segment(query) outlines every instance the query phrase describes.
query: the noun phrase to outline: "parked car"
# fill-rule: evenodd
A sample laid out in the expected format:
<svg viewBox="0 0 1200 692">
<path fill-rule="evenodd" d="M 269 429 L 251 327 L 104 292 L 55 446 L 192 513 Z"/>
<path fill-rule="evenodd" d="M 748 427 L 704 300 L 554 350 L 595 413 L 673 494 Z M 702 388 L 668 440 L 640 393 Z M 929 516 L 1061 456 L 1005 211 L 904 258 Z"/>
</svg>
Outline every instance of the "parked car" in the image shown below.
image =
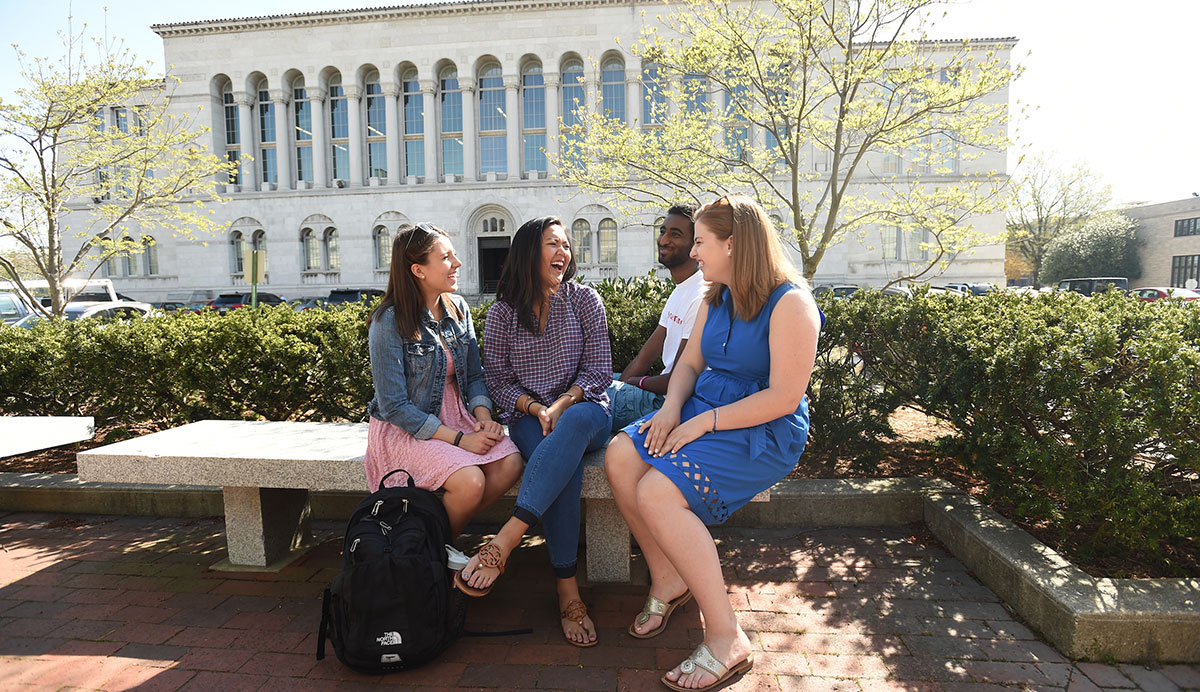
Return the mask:
<svg viewBox="0 0 1200 692">
<path fill-rule="evenodd" d="M 220 294 L 210 306 L 221 314 L 225 314 L 232 309 L 250 307 L 252 300 L 251 292 Z M 261 292 L 257 293 L 258 304 L 274 306 L 286 301 L 276 294 Z"/>
<path fill-rule="evenodd" d="M 1124 277 L 1086 277 L 1066 279 L 1059 281 L 1058 290 L 1076 292 L 1086 296 L 1090 296 L 1098 292 L 1111 289 L 1118 289 L 1123 291 L 1128 288 L 1128 279 Z"/>
<path fill-rule="evenodd" d="M 1174 287 L 1142 287 L 1132 289 L 1129 293 L 1140 300 L 1147 302 L 1165 299 L 1172 299 L 1190 301 L 1200 300 L 1200 292 L 1190 289 Z"/>
<path fill-rule="evenodd" d="M 345 303 L 358 301 L 369 302 L 384 295 L 384 291 L 379 289 L 357 288 L 359 289 L 333 289 L 325 301 L 325 307 L 331 307 Z"/>
<path fill-rule="evenodd" d="M 814 297 L 820 297 L 827 294 L 834 299 L 843 299 L 848 298 L 859 290 L 859 286 L 852 284 L 824 284 L 814 287 L 812 292 Z"/>
<path fill-rule="evenodd" d="M 297 312 L 303 312 L 312 309 L 321 309 L 325 304 L 326 298 L 311 297 L 295 301 L 292 303 L 293 309 Z"/>
<path fill-rule="evenodd" d="M 3 324 L 13 324 L 33 313 L 32 309 L 19 293 L 11 292 L 0 293 L 0 314 Z"/>
<path fill-rule="evenodd" d="M 986 283 L 977 283 L 953 282 L 945 285 L 946 289 L 958 292 L 967 295 L 984 295 L 998 290 L 995 285 Z"/>
<path fill-rule="evenodd" d="M 114 319 L 125 320 L 145 318 L 153 313 L 153 307 L 148 303 L 129 301 L 77 301 L 66 304 L 63 316 L 67 321 L 74 321 L 82 319 Z M 45 318 L 39 314 L 30 314 L 13 325 L 29 329 L 40 320 Z"/>
</svg>

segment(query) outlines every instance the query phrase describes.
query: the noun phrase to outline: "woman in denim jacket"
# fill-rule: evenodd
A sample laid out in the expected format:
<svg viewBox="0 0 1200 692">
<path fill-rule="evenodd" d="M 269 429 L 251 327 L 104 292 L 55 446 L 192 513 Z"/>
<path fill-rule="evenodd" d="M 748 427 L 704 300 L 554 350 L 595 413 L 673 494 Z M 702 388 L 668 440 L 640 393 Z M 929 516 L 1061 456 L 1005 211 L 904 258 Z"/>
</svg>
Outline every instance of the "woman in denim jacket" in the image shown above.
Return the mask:
<svg viewBox="0 0 1200 692">
<path fill-rule="evenodd" d="M 454 294 L 460 262 L 445 232 L 429 224 L 402 229 L 393 243 L 389 280 L 384 296 L 369 318 L 369 348 L 375 395 L 370 404 L 369 438 L 364 463 L 370 490 L 377 489 L 381 478 L 394 469 L 405 469 L 419 487 L 431 490 L 441 488 L 453 535 L 458 536 L 472 517 L 507 491 L 520 477 L 523 463 L 517 448 L 491 416 L 492 403 L 485 384 L 477 339 L 466 300 Z"/>
</svg>

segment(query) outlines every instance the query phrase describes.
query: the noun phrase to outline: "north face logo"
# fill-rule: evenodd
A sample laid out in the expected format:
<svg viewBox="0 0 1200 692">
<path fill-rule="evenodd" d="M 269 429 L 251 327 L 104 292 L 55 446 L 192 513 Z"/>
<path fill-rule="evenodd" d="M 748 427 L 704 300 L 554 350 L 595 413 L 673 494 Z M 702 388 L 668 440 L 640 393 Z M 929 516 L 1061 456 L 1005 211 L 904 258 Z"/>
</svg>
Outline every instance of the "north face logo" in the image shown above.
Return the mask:
<svg viewBox="0 0 1200 692">
<path fill-rule="evenodd" d="M 393 632 L 386 632 L 381 636 L 376 639 L 379 645 L 384 646 L 389 646 L 400 645 L 402 641 L 401 635 L 397 632 L 391 631 Z"/>
</svg>

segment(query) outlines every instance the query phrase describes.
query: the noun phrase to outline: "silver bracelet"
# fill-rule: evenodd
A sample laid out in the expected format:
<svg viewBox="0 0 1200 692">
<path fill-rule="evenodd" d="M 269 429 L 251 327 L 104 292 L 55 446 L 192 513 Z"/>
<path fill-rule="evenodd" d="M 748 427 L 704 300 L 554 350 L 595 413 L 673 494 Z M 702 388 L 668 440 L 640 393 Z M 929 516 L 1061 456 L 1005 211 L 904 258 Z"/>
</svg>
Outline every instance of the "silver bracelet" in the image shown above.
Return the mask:
<svg viewBox="0 0 1200 692">
<path fill-rule="evenodd" d="M 714 419 L 712 427 L 713 428 L 709 431 L 714 434 L 717 430 L 718 412 L 719 408 L 714 408 L 713 411 L 714 415 Z"/>
</svg>

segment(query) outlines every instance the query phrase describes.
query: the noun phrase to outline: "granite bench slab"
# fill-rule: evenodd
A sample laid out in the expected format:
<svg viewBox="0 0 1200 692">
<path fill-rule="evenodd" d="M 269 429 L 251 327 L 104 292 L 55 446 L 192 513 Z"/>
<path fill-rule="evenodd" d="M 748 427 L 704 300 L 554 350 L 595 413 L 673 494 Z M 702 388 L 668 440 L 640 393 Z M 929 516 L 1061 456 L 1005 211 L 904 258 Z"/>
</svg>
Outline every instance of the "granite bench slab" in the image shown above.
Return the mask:
<svg viewBox="0 0 1200 692">
<path fill-rule="evenodd" d="M 275 569 L 294 559 L 311 537 L 309 490 L 338 490 L 361 491 L 368 487 L 363 466 L 368 424 L 207 420 L 78 453 L 79 479 L 89 481 L 171 485 L 203 485 L 223 487 L 228 563 L 232 568 Z M 598 582 L 626 582 L 630 580 L 630 533 L 614 502 L 603 468 L 603 449 L 586 455 L 583 488 L 587 579 Z M 754 500 L 768 501 L 769 490 Z M 518 484 L 507 495 L 516 495 Z"/>
<path fill-rule="evenodd" d="M 94 417 L 56 416 L 0 416 L 0 458 L 51 448 L 91 439 L 94 435 Z"/>
</svg>

